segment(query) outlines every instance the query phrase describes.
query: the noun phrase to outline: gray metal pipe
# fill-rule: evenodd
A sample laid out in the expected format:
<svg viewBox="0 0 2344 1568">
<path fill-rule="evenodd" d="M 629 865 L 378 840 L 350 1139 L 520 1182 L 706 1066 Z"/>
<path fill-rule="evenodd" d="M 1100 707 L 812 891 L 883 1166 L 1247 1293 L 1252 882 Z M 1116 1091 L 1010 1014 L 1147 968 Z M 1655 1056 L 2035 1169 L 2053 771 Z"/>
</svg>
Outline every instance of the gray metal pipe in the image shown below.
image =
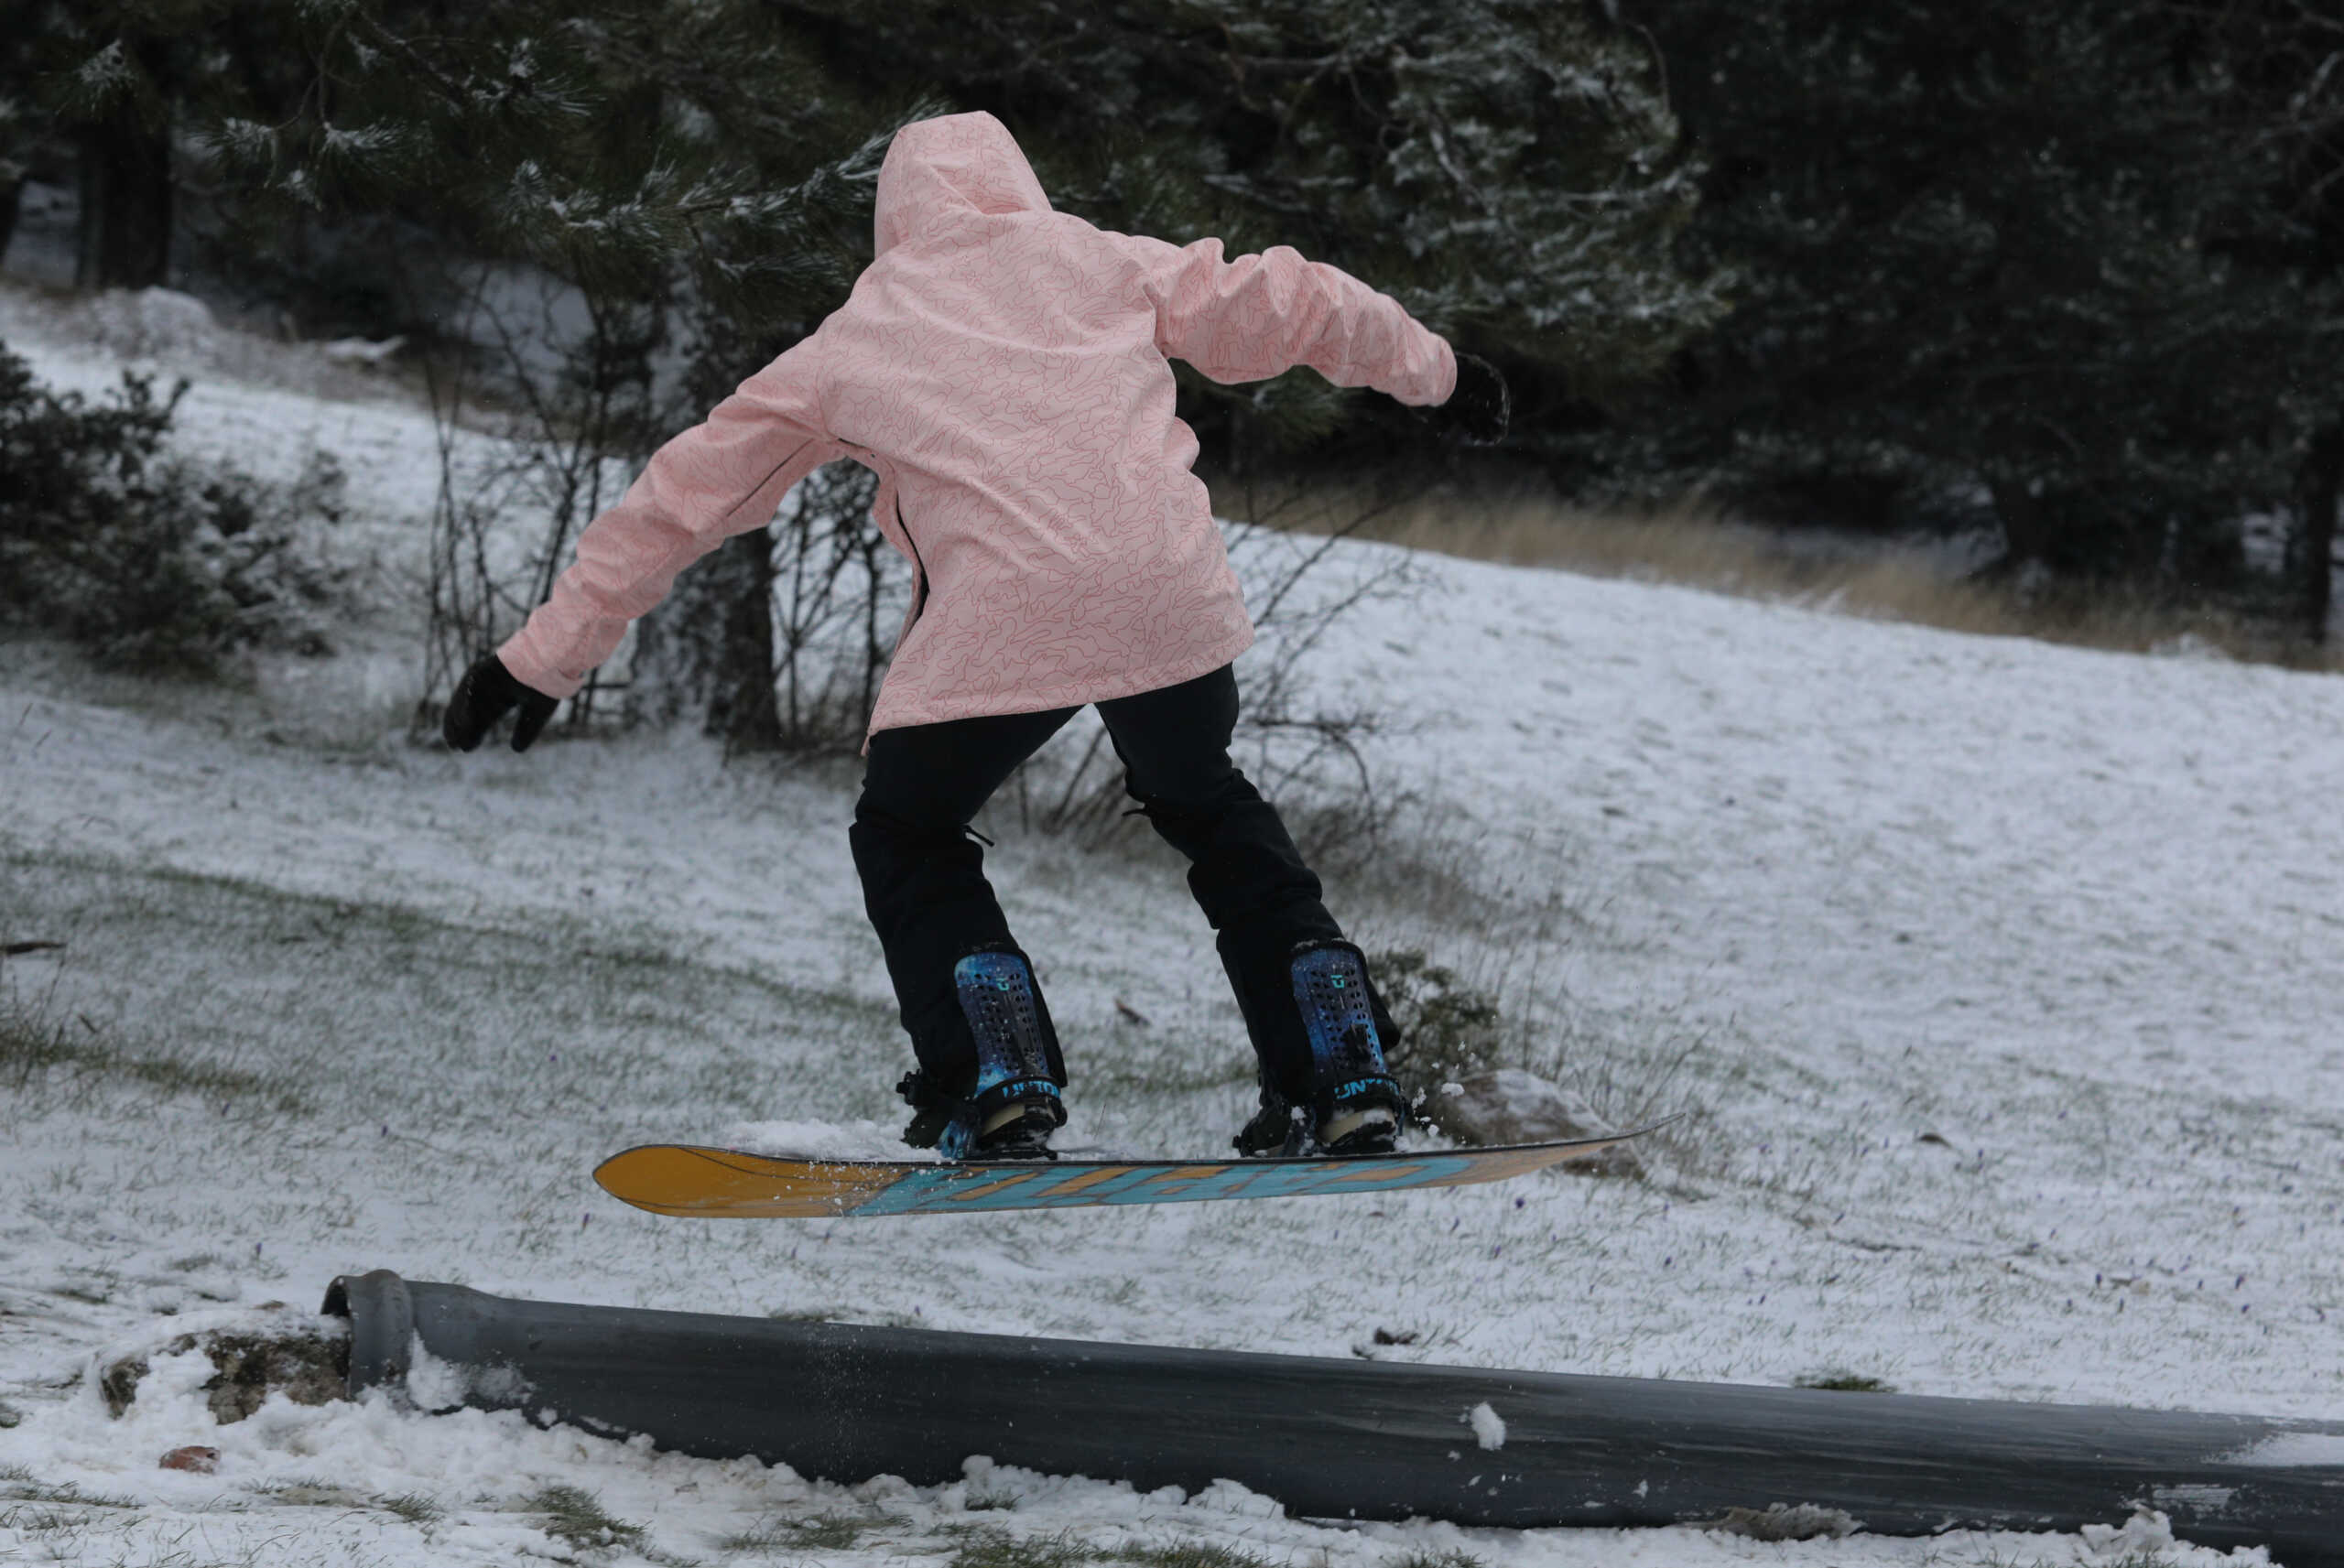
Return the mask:
<svg viewBox="0 0 2344 1568">
<path fill-rule="evenodd" d="M 851 1482 L 886 1473 L 923 1485 L 956 1480 L 971 1454 L 1037 1471 L 1197 1490 L 1223 1476 L 1280 1500 L 1293 1516 L 1343 1519 L 1431 1517 L 1480 1527 L 1653 1526 L 1703 1521 L 1783 1503 L 1838 1510 L 1876 1535 L 1929 1535 L 1958 1528 L 2056 1530 L 2124 1520 L 2139 1505 L 2164 1510 L 2178 1537 L 2210 1547 L 2264 1545 L 2285 1568 L 2344 1568 L 2344 1424 L 2176 1411 L 2031 1404 L 1380 1363 L 757 1319 L 512 1300 L 379 1271 L 334 1280 L 323 1309 L 352 1322 L 350 1390 L 405 1385 L 418 1347 L 458 1370 L 466 1405 L 507 1408 L 691 1454 L 783 1462 L 802 1475 Z M 1486 1404 L 1503 1425 L 1501 1445 L 1486 1448 L 1469 1414 Z"/>
</svg>

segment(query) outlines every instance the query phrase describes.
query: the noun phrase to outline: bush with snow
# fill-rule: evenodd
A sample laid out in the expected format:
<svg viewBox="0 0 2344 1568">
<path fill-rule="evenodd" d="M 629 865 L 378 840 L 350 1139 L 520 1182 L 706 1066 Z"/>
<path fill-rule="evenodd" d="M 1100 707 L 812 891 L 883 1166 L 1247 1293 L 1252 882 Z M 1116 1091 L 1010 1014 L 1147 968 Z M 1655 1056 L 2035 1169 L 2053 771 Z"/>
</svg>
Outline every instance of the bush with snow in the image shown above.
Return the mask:
<svg viewBox="0 0 2344 1568">
<path fill-rule="evenodd" d="M 140 290 L 108 290 L 91 300 L 87 308 L 88 327 L 96 342 L 128 358 L 208 359 L 220 340 L 220 329 L 209 308 L 193 296 L 167 288 L 152 287 Z"/>
<path fill-rule="evenodd" d="M 321 614 L 333 598 L 333 578 L 299 546 L 304 524 L 341 519 L 343 478 L 338 464 L 320 453 L 290 484 L 267 483 L 226 465 L 202 465 L 168 454 L 165 444 L 185 382 L 159 398 L 150 378 L 125 373 L 119 392 L 98 405 L 39 386 L 25 362 L 0 346 L 0 619 L 61 631 L 106 665 L 156 672 L 209 673 L 230 651 L 245 646 L 280 646 L 313 655 L 331 652 Z"/>
<path fill-rule="evenodd" d="M 1413 1106 L 1438 1110 L 1450 1084 L 1488 1073 L 1497 1066 L 1500 1036 L 1498 1007 L 1494 997 L 1464 986 L 1451 969 L 1433 963 L 1418 949 L 1379 952 L 1370 959 L 1374 984 L 1396 1026 L 1397 1039 L 1385 1044 L 1386 1066 Z"/>
</svg>

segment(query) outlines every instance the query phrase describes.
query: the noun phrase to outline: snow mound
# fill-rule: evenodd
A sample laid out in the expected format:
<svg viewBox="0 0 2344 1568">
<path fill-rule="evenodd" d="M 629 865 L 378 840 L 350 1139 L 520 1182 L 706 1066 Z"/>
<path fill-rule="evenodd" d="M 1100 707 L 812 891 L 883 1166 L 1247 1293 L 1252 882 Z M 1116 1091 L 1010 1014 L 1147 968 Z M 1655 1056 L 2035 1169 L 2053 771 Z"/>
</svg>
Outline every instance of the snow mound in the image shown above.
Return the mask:
<svg viewBox="0 0 2344 1568">
<path fill-rule="evenodd" d="M 778 1159 L 877 1161 L 895 1162 L 933 1160 L 932 1152 L 908 1148 L 902 1141 L 900 1127 L 865 1119 L 840 1123 L 787 1119 L 731 1124 L 719 1137 L 723 1147 Z"/>
<path fill-rule="evenodd" d="M 495 1409 L 518 1408 L 534 1391 L 532 1384 L 512 1365 L 481 1366 L 447 1360 L 429 1353 L 419 1334 L 411 1335 L 408 1348 L 409 1368 L 404 1382 L 407 1397 L 419 1410 L 444 1414 L 472 1404 Z"/>
<path fill-rule="evenodd" d="M 2137 1555 L 2167 1552 L 2178 1545 L 2166 1515 L 2161 1512 L 2144 1511 L 2137 1513 L 2122 1527 L 2087 1524 L 2078 1531 L 2095 1558 L 2120 1557 L 2129 1562 Z"/>
<path fill-rule="evenodd" d="M 97 342 L 127 358 L 209 362 L 218 350 L 221 330 L 209 308 L 193 296 L 160 287 L 139 290 L 109 290 L 87 306 L 90 329 Z"/>
</svg>

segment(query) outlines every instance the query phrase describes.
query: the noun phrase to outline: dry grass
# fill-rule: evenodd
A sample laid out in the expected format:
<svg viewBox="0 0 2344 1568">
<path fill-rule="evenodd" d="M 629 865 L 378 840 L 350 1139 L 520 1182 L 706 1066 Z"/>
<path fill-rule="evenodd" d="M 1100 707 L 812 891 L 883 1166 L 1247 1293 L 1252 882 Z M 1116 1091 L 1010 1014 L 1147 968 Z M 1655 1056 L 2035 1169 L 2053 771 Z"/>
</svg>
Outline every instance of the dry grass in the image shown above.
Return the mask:
<svg viewBox="0 0 2344 1568">
<path fill-rule="evenodd" d="M 1335 532 L 1453 557 L 1675 584 L 1974 634 L 2014 636 L 2120 652 L 2217 651 L 2231 658 L 2301 669 L 2344 670 L 2344 649 L 2317 647 L 2219 609 L 2180 607 L 2124 589 L 2053 589 L 1970 579 L 1953 551 L 1919 545 L 1786 534 L 1731 522 L 1695 504 L 1636 514 L 1582 511 L 1546 495 L 1473 496 L 1434 491 L 1393 503 L 1333 489 L 1252 496 L 1231 514 L 1302 532 Z"/>
<path fill-rule="evenodd" d="M 644 1538 L 644 1527 L 611 1516 L 591 1491 L 571 1485 L 549 1484 L 521 1501 L 522 1510 L 542 1516 L 541 1527 L 547 1535 L 578 1551 L 621 1550 L 637 1547 Z"/>
<path fill-rule="evenodd" d="M 125 1082 L 164 1093 L 198 1097 L 221 1115 L 235 1110 L 264 1116 L 298 1114 L 307 1108 L 301 1097 L 289 1084 L 273 1076 L 173 1050 L 142 1051 L 125 1049 L 83 1013 L 66 1016 L 37 999 L 0 989 L 0 1089 L 24 1099 L 35 1087 L 64 1087 L 82 1102 L 98 1085 Z"/>
</svg>

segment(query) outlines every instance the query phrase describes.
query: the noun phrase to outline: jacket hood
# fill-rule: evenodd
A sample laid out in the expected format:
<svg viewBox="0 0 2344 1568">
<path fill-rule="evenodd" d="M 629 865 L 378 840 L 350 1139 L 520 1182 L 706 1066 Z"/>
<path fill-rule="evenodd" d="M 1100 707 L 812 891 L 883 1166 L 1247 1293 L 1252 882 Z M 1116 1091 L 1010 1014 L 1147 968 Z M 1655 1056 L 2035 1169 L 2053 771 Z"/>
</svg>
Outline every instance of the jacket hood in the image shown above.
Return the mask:
<svg viewBox="0 0 2344 1568">
<path fill-rule="evenodd" d="M 1005 126 L 988 112 L 974 112 L 917 121 L 903 127 L 894 136 L 878 175 L 874 208 L 875 254 L 883 254 L 892 247 L 941 223 L 967 215 L 1051 211 L 1050 204 L 1028 162 Z"/>
</svg>

